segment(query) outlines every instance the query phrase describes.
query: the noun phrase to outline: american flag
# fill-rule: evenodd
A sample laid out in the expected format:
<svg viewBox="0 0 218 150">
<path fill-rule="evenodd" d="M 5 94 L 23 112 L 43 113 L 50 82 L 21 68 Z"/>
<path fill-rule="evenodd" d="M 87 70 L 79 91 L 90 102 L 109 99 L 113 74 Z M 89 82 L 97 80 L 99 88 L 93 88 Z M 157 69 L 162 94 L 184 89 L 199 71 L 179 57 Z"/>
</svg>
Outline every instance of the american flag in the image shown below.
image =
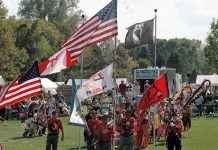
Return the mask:
<svg viewBox="0 0 218 150">
<path fill-rule="evenodd" d="M 78 59 L 81 54 L 86 47 L 91 46 L 97 43 L 108 39 L 118 34 L 117 21 L 117 0 L 113 0 L 101 10 L 94 16 L 80 26 L 80 28 L 74 33 L 62 44 L 62 48 L 66 48 L 70 52 L 71 58 L 71 62 L 77 62 Z"/>
<path fill-rule="evenodd" d="M 4 92 L 1 97 L 0 100 L 0 108 L 14 104 L 31 97 L 38 95 L 40 95 L 42 90 L 41 80 L 38 67 L 38 62 L 36 61 L 28 70 L 12 82 Z"/>
</svg>

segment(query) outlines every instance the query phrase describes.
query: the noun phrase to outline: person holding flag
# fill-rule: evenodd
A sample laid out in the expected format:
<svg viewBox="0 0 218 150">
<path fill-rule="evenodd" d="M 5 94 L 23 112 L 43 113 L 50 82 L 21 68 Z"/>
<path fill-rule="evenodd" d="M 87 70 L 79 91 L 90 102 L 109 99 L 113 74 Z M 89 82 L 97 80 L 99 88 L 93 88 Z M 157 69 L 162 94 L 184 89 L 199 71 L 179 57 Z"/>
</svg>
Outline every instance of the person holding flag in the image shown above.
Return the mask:
<svg viewBox="0 0 218 150">
<path fill-rule="evenodd" d="M 92 118 L 87 121 L 87 124 L 89 129 L 87 137 L 86 136 L 87 142 L 86 140 L 87 144 L 87 150 L 92 150 L 94 149 L 94 145 L 97 140 L 99 140 L 99 136 L 100 136 L 98 132 L 96 132 L 96 127 L 97 125 L 102 123 L 98 118 L 98 113 L 95 111 L 93 111 Z"/>
<path fill-rule="evenodd" d="M 96 130 L 100 135 L 100 141 L 97 143 L 96 150 L 111 150 L 111 144 L 113 132 L 113 125 L 109 123 L 108 122 L 108 117 L 107 115 L 103 115 L 102 118 L 102 123 L 96 125 Z"/>
<path fill-rule="evenodd" d="M 174 146 L 176 149 L 177 150 L 181 150 L 182 146 L 181 144 L 181 140 L 183 129 L 183 123 L 181 119 L 179 118 L 177 113 L 175 111 L 172 115 L 172 119 L 168 122 L 167 127 L 167 138 L 166 145 L 168 150 L 174 150 Z"/>
<path fill-rule="evenodd" d="M 127 111 L 126 109 L 125 116 L 123 117 L 119 120 L 119 124 L 121 127 L 121 134 L 119 144 L 118 150 L 124 150 L 126 148 L 129 150 L 133 150 L 134 142 L 134 137 L 133 132 L 135 131 L 133 131 L 135 124 L 135 119 L 131 116 L 132 112 L 129 108 Z"/>
</svg>

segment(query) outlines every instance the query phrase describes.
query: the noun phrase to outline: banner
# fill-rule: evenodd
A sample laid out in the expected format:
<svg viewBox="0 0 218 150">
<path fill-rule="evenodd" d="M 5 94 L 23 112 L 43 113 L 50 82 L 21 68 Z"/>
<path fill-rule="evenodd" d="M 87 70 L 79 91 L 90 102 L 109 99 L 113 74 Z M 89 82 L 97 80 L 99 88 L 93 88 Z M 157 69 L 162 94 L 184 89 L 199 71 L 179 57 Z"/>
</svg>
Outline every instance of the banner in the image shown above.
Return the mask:
<svg viewBox="0 0 218 150">
<path fill-rule="evenodd" d="M 78 101 L 82 101 L 86 99 L 102 93 L 108 90 L 110 90 L 115 87 L 114 86 L 113 79 L 112 80 L 113 63 L 102 70 L 98 72 L 89 78 L 89 80 L 83 83 L 79 90 L 77 92 L 77 98 L 80 100 Z"/>
<path fill-rule="evenodd" d="M 76 86 L 75 81 L 72 77 L 72 112 L 70 118 L 69 124 L 75 126 L 84 127 L 82 128 L 87 128 L 87 126 L 84 118 L 82 112 L 80 105 L 80 103 L 76 97 L 75 98 L 76 94 Z"/>
</svg>

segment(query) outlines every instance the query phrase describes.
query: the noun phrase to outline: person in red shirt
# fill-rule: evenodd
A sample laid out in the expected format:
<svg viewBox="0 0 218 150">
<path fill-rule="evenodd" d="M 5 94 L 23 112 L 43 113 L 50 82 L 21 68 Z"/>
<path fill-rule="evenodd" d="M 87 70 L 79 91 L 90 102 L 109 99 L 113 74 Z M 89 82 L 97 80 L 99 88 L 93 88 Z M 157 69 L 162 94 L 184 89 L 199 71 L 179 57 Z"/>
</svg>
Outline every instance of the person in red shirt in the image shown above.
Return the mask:
<svg viewBox="0 0 218 150">
<path fill-rule="evenodd" d="M 127 87 L 123 80 L 122 80 L 120 85 L 119 86 L 119 92 L 123 95 L 125 96 L 125 92 L 127 91 Z"/>
<path fill-rule="evenodd" d="M 62 134 L 61 138 L 62 142 L 64 139 L 64 135 L 63 124 L 60 118 L 57 117 L 58 113 L 55 111 L 52 112 L 52 118 L 51 116 L 48 120 L 48 134 L 46 144 L 46 150 L 51 150 L 51 146 L 52 146 L 52 150 L 57 150 L 58 145 L 59 131 L 60 129 Z"/>
<path fill-rule="evenodd" d="M 96 140 L 95 141 L 97 135 L 96 134 L 94 135 L 95 132 L 94 132 L 96 128 L 96 125 L 101 123 L 101 122 L 98 118 L 97 112 L 95 111 L 93 111 L 92 118 L 87 121 L 88 128 L 89 128 L 88 134 L 87 136 L 89 137 L 86 137 L 87 141 L 86 139 L 87 145 L 87 150 L 93 150 L 94 148 L 94 144 Z"/>
<path fill-rule="evenodd" d="M 102 118 L 102 123 L 96 125 L 96 130 L 99 134 L 100 135 L 99 138 L 99 142 L 97 144 L 96 150 L 111 150 L 111 144 L 113 132 L 113 125 L 108 123 L 108 117 L 107 115 L 103 115 Z"/>
<path fill-rule="evenodd" d="M 133 128 L 134 130 L 135 120 L 132 116 L 131 118 L 132 112 L 131 110 L 126 110 L 125 115 L 123 118 L 122 117 L 119 123 L 121 126 L 121 134 L 119 144 L 118 150 L 124 150 L 125 148 L 129 150 L 133 150 L 134 141 Z"/>
</svg>

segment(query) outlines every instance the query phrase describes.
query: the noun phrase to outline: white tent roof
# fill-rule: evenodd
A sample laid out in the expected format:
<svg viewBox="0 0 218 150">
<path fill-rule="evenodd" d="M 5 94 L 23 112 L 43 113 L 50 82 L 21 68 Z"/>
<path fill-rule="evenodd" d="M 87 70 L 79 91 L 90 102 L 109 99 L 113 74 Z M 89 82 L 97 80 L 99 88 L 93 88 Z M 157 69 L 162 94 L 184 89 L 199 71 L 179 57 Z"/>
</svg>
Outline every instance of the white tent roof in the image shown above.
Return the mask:
<svg viewBox="0 0 218 150">
<path fill-rule="evenodd" d="M 5 86 L 5 81 L 1 75 L 0 76 L 0 86 Z"/>
<path fill-rule="evenodd" d="M 58 85 L 52 81 L 47 78 L 41 78 L 41 81 L 43 88 L 48 89 L 57 89 L 58 87 Z"/>
<path fill-rule="evenodd" d="M 81 85 L 81 79 L 75 79 L 75 82 L 77 86 Z M 69 79 L 67 83 L 67 85 L 73 86 L 72 85 L 72 79 Z M 82 79 L 82 83 L 86 82 L 88 79 Z"/>
<path fill-rule="evenodd" d="M 212 85 L 218 85 L 218 75 L 216 74 L 212 74 L 214 75 L 197 75 L 196 82 L 197 85 L 203 84 L 201 83 L 205 80 L 210 80 Z"/>
</svg>

